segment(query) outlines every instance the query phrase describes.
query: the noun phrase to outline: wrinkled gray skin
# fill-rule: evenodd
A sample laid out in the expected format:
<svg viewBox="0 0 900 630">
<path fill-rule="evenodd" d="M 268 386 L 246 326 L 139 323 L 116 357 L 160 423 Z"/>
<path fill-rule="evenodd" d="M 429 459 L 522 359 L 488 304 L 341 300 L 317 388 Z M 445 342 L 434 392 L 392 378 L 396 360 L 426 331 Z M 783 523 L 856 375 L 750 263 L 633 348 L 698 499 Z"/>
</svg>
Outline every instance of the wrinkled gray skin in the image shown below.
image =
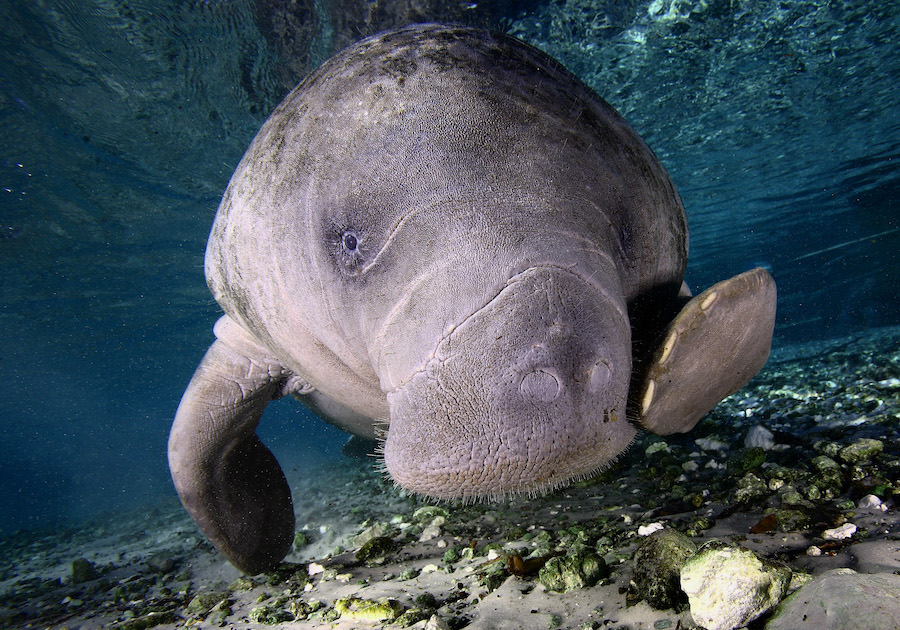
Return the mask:
<svg viewBox="0 0 900 630">
<path fill-rule="evenodd" d="M 328 420 L 354 434 L 374 438 L 378 427 L 386 429 L 385 462 L 390 475 L 403 487 L 432 497 L 469 499 L 546 491 L 606 467 L 633 441 L 638 425 L 662 434 L 688 430 L 721 399 L 741 387 L 765 362 L 770 348 L 776 291 L 771 277 L 760 268 L 732 278 L 691 299 L 681 287 L 687 258 L 687 231 L 683 203 L 652 151 L 611 107 L 547 56 L 512 38 L 475 30 L 428 25 L 393 31 L 363 41 L 332 58 L 291 93 L 266 122 L 236 170 L 216 216 L 206 254 L 206 280 L 226 315 L 215 326 L 216 340 L 200 364 L 177 412 L 169 443 L 170 468 L 182 502 L 207 536 L 239 568 L 252 574 L 275 566 L 291 547 L 294 519 L 289 490 L 278 464 L 254 433 L 268 400 L 295 393 Z"/>
</svg>

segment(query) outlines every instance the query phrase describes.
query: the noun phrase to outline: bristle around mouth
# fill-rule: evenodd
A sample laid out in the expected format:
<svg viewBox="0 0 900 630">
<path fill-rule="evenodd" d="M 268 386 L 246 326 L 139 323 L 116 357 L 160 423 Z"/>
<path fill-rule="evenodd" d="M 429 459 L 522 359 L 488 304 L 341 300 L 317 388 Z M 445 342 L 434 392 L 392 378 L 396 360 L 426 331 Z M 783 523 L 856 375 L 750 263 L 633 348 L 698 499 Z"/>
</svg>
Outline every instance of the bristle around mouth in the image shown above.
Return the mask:
<svg viewBox="0 0 900 630">
<path fill-rule="evenodd" d="M 375 468 L 385 481 L 390 483 L 397 489 L 429 502 L 442 504 L 459 503 L 463 506 L 498 503 L 523 498 L 534 499 L 554 493 L 572 484 L 588 480 L 604 472 L 616 464 L 632 446 L 636 437 L 631 440 L 618 454 L 591 470 L 547 483 L 499 492 L 488 493 L 462 492 L 457 495 L 439 495 L 414 491 L 404 487 L 390 475 L 384 457 L 387 431 L 378 431 L 377 444 L 370 456 L 377 458 Z"/>
</svg>

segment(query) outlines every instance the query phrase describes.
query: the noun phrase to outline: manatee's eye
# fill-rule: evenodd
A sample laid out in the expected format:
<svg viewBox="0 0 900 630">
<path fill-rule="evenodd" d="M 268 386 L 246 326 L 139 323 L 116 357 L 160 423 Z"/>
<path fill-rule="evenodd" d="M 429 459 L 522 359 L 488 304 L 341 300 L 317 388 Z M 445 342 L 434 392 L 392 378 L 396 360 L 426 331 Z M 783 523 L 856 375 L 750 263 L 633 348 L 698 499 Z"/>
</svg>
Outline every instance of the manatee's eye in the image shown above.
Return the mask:
<svg viewBox="0 0 900 630">
<path fill-rule="evenodd" d="M 342 273 L 351 276 L 356 276 L 361 270 L 365 262 L 365 253 L 364 241 L 357 231 L 344 227 L 335 226 L 327 237 L 328 248 L 335 262 Z"/>
</svg>

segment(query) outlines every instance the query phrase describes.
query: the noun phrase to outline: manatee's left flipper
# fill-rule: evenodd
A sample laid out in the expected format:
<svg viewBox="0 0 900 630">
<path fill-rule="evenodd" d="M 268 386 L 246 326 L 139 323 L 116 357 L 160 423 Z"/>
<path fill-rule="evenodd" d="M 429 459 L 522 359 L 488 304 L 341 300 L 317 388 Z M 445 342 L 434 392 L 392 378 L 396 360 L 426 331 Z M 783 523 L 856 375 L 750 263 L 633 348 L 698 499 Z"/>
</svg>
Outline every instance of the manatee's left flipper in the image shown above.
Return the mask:
<svg viewBox="0 0 900 630">
<path fill-rule="evenodd" d="M 661 435 L 688 431 L 719 402 L 745 385 L 765 363 L 770 352 L 776 305 L 776 289 L 774 281 L 766 270 L 757 268 L 716 284 L 689 301 L 665 330 L 637 389 L 638 421 L 644 428 Z"/>
<path fill-rule="evenodd" d="M 297 388 L 290 373 L 267 356 L 267 351 L 226 315 L 215 326 L 216 339 L 200 363 L 182 399 L 170 434 L 168 454 L 171 473 L 182 503 L 203 532 L 237 568 L 251 575 L 271 569 L 279 563 L 291 548 L 294 532 L 294 513 L 288 484 L 276 459 L 254 433 L 267 402 Z"/>
</svg>

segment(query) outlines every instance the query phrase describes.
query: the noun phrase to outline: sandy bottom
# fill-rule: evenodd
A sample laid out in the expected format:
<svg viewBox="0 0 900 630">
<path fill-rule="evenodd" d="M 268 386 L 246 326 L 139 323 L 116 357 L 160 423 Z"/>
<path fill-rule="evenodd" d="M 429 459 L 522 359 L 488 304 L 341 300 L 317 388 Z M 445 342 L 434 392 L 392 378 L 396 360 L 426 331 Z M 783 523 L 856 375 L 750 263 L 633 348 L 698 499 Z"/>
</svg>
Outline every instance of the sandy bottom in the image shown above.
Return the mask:
<svg viewBox="0 0 900 630">
<path fill-rule="evenodd" d="M 211 548 L 175 499 L 134 513 L 109 515 L 63 531 L 18 533 L 0 540 L 0 628 L 257 628 L 264 627 L 353 628 L 383 626 L 389 622 L 339 616 L 335 606 L 340 598 L 393 599 L 406 614 L 389 627 L 470 628 L 594 628 L 673 629 L 694 627 L 688 610 L 653 610 L 630 585 L 633 553 L 643 539 L 640 528 L 659 523 L 687 534 L 698 544 L 714 538 L 734 543 L 813 575 L 839 566 L 864 573 L 900 572 L 900 529 L 894 497 L 900 492 L 900 329 L 885 329 L 850 338 L 781 349 L 747 387 L 722 403 L 689 435 L 663 439 L 645 433 L 616 465 L 598 477 L 544 497 L 470 506 L 443 504 L 436 511 L 382 479 L 371 459 L 349 457 L 304 479 L 291 479 L 299 529 L 306 535 L 277 574 L 245 577 Z M 612 571 L 601 583 L 563 593 L 548 591 L 531 570 L 510 572 L 510 557 L 562 552 L 584 544 L 603 556 Z M 814 458 L 825 455 L 840 465 L 841 477 L 836 490 L 823 487 Z M 773 436 L 763 443 L 765 462 L 745 447 L 746 435 L 759 424 Z M 360 560 L 356 554 L 364 540 L 373 536 L 388 545 L 385 551 Z M 824 540 L 824 532 L 846 523 L 856 524 L 857 531 L 848 539 Z M 882 449 L 859 458 L 846 447 L 878 441 Z M 883 500 L 882 506 L 859 507 L 861 498 L 874 494 Z M 84 558 L 91 566 L 73 576 L 73 561 Z"/>
</svg>

